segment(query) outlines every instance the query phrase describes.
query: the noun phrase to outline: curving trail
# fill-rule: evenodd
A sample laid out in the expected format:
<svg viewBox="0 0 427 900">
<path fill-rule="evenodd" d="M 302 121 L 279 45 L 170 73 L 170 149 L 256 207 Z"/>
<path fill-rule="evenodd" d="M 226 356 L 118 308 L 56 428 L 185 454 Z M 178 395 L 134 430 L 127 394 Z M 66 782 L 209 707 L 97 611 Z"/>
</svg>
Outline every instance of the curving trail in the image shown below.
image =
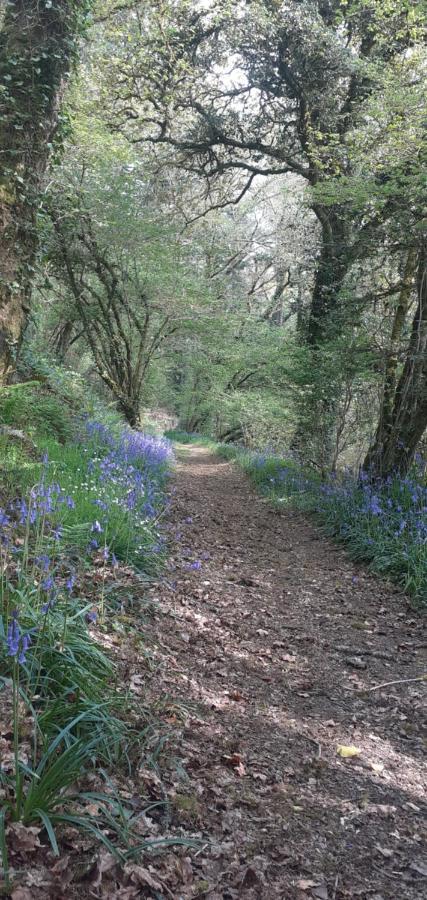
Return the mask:
<svg viewBox="0 0 427 900">
<path fill-rule="evenodd" d="M 401 593 L 352 563 L 341 549 L 328 542 L 310 521 L 294 511 L 275 512 L 231 463 L 220 461 L 201 447 L 184 450 L 177 469 L 172 515 L 176 549 L 170 585 L 156 586 L 151 595 L 159 610 L 152 639 L 158 665 L 149 692 L 172 696 L 191 706 L 184 725 L 175 735 L 174 762 L 168 777 L 173 799 L 173 825 L 206 838 L 201 850 L 188 852 L 181 883 L 171 889 L 176 898 L 208 897 L 212 900 L 239 898 L 317 898 L 321 900 L 419 898 L 427 891 L 427 855 L 422 840 L 425 775 L 421 723 L 426 681 L 409 682 L 366 693 L 366 689 L 389 681 L 418 677 L 427 667 L 421 619 L 411 611 Z M 337 745 L 356 745 L 361 754 L 349 760 L 337 754 Z M 189 567 L 199 560 L 202 568 Z"/>
</svg>

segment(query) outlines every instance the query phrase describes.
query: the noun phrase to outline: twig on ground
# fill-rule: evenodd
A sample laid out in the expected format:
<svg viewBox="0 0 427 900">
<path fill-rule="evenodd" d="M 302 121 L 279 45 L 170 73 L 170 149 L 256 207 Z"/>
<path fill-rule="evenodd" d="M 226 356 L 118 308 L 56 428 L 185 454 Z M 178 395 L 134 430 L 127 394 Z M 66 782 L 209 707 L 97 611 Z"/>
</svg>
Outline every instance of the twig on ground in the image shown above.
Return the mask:
<svg viewBox="0 0 427 900">
<path fill-rule="evenodd" d="M 363 693 L 364 692 L 370 692 L 393 685 L 402 684 L 427 680 L 427 673 L 420 676 L 406 679 L 395 680 L 383 683 L 370 688 L 364 689 Z"/>
</svg>

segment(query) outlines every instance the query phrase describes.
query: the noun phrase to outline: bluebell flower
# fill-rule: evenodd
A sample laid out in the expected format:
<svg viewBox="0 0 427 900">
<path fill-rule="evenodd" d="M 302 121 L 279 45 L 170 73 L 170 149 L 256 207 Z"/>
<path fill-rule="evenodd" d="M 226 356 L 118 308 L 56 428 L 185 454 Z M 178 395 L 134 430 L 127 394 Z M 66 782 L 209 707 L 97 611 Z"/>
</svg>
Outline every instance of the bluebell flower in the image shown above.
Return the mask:
<svg viewBox="0 0 427 900">
<path fill-rule="evenodd" d="M 94 533 L 102 533 L 103 529 L 99 521 L 95 520 L 91 527 L 91 532 Z"/>
<path fill-rule="evenodd" d="M 19 664 L 25 664 L 26 660 L 26 653 L 31 643 L 31 638 L 29 634 L 22 634 L 18 620 L 18 611 L 14 610 L 8 627 L 6 640 L 7 646 L 7 655 L 16 659 L 17 659 Z"/>
<path fill-rule="evenodd" d="M 51 563 L 49 556 L 45 554 L 42 554 L 37 557 L 36 558 L 36 562 L 43 571 L 48 571 Z"/>
<path fill-rule="evenodd" d="M 44 591 L 48 591 L 53 589 L 54 587 L 54 580 L 51 574 L 42 581 L 41 586 Z"/>
<path fill-rule="evenodd" d="M 26 634 L 22 636 L 20 650 L 18 657 L 18 661 L 21 665 L 26 663 L 26 653 L 31 643 L 31 638 L 29 634 Z"/>
<path fill-rule="evenodd" d="M 10 524 L 10 516 L 7 515 L 4 509 L 0 507 L 0 527 L 5 527 Z"/>
<path fill-rule="evenodd" d="M 75 582 L 75 576 L 72 572 L 72 575 L 71 573 L 66 581 L 65 586 L 68 593 L 71 593 L 73 590 Z"/>
<path fill-rule="evenodd" d="M 53 594 L 50 599 L 44 604 L 41 607 L 41 612 L 44 616 L 45 615 L 54 607 L 56 600 L 55 596 Z"/>
<path fill-rule="evenodd" d="M 12 617 L 7 630 L 7 656 L 16 657 L 19 651 L 20 638 L 21 632 L 18 620 L 18 613 L 16 609 L 12 613 Z"/>
</svg>

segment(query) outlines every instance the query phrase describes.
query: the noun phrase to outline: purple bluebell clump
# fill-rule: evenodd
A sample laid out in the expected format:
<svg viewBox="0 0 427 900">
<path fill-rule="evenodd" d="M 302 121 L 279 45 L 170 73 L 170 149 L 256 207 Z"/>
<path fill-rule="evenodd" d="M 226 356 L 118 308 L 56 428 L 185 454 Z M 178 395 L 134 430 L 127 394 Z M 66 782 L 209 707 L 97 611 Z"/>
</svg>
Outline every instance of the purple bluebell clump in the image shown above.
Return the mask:
<svg viewBox="0 0 427 900">
<path fill-rule="evenodd" d="M 18 617 L 18 610 L 13 610 L 10 622 L 8 626 L 6 639 L 7 647 L 7 656 L 17 659 L 18 663 L 22 665 L 26 663 L 26 654 L 31 642 L 31 636 L 27 633 L 23 634 L 20 627 Z"/>
<path fill-rule="evenodd" d="M 90 454 L 88 469 L 93 487 L 97 486 L 97 495 L 92 501 L 100 512 L 100 517 L 91 525 L 94 536 L 104 532 L 110 547 L 123 556 L 122 544 L 126 546 L 130 561 L 143 566 L 149 564 L 149 556 L 153 558 L 160 553 L 158 522 L 166 507 L 165 485 L 173 455 L 172 446 L 169 441 L 126 428 L 119 433 L 101 423 L 86 419 L 83 423 L 79 441 L 87 443 Z M 130 539 L 120 542 L 120 517 L 124 528 L 131 532 Z M 94 550 L 99 549 L 92 540 L 88 548 Z"/>
</svg>

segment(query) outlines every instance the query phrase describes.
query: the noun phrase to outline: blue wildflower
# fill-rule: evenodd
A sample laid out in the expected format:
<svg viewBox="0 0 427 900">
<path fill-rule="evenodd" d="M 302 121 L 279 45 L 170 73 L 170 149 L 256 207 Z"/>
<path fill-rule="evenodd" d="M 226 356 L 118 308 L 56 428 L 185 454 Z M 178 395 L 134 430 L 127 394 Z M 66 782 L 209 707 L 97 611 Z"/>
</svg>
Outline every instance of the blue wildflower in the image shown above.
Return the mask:
<svg viewBox="0 0 427 900">
<path fill-rule="evenodd" d="M 7 515 L 4 509 L 0 507 L 0 527 L 4 527 L 10 524 L 10 516 Z"/>
<path fill-rule="evenodd" d="M 103 529 L 99 521 L 95 520 L 91 527 L 91 532 L 94 533 L 102 533 Z"/>
<path fill-rule="evenodd" d="M 75 575 L 71 573 L 66 581 L 65 586 L 68 593 L 71 593 L 74 587 L 75 581 Z"/>
<path fill-rule="evenodd" d="M 26 653 L 31 643 L 31 638 L 29 634 L 22 635 L 18 620 L 18 611 L 14 610 L 12 614 L 12 619 L 8 626 L 6 642 L 7 642 L 7 655 L 18 660 L 19 664 L 25 664 L 26 660 Z"/>
<path fill-rule="evenodd" d="M 44 591 L 48 591 L 53 589 L 54 585 L 54 580 L 52 576 L 53 575 L 48 575 L 42 582 L 41 586 Z"/>
</svg>

